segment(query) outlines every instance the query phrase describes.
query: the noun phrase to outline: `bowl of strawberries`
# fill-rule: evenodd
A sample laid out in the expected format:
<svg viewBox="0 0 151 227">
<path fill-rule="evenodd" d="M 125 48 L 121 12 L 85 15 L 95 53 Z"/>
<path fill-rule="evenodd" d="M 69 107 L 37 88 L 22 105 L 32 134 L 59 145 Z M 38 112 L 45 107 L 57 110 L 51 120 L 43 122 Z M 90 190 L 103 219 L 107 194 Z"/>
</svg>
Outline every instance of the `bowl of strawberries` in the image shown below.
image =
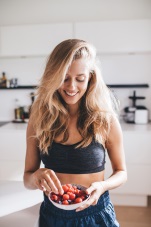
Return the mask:
<svg viewBox="0 0 151 227">
<path fill-rule="evenodd" d="M 53 192 L 51 192 L 49 196 L 49 200 L 53 203 L 53 205 L 61 209 L 68 210 L 73 210 L 81 206 L 87 202 L 87 201 L 90 197 L 91 196 L 87 194 L 85 190 L 87 188 L 81 185 L 75 184 L 63 184 L 62 187 L 64 191 L 63 195 L 57 194 L 56 194 Z"/>
</svg>

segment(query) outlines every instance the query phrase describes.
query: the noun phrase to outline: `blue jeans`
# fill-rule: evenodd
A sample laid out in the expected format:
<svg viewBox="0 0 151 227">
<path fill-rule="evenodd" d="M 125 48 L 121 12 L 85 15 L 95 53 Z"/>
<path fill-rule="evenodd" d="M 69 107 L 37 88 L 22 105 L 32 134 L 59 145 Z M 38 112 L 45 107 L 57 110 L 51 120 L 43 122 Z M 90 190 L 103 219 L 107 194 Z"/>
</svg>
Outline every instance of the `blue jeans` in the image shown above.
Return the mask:
<svg viewBox="0 0 151 227">
<path fill-rule="evenodd" d="M 91 206 L 82 211 L 77 212 L 74 210 L 63 210 L 56 207 L 52 204 L 46 196 L 44 196 L 44 202 L 41 204 L 40 211 L 39 227 L 119 227 L 119 223 L 117 222 L 115 213 L 114 208 L 110 200 L 109 193 L 107 190 L 104 194 L 102 194 L 96 206 Z"/>
</svg>

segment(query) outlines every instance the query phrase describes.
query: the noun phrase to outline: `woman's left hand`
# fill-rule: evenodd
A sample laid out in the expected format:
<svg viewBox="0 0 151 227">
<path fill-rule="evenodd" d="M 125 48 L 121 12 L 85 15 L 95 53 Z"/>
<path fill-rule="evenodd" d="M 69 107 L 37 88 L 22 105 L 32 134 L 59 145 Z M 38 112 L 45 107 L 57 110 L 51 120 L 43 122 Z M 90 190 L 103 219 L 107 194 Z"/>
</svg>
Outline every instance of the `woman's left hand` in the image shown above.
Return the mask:
<svg viewBox="0 0 151 227">
<path fill-rule="evenodd" d="M 86 203 L 80 207 L 77 208 L 76 211 L 81 211 L 87 208 L 92 205 L 96 205 L 100 197 L 105 191 L 103 184 L 103 182 L 96 182 L 92 183 L 90 187 L 86 189 L 86 193 L 89 194 L 90 194 L 90 199 L 86 202 L 88 203 Z"/>
</svg>

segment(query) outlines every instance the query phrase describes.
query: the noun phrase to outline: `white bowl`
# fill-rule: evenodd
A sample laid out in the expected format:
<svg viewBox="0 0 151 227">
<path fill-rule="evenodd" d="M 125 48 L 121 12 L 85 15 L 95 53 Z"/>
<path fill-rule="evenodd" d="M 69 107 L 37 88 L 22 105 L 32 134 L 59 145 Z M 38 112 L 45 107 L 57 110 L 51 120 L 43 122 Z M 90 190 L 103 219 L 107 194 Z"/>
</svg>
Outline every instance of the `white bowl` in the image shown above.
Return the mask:
<svg viewBox="0 0 151 227">
<path fill-rule="evenodd" d="M 66 205 L 57 203 L 57 202 L 52 201 L 51 196 L 51 192 L 50 195 L 48 197 L 52 204 L 58 208 L 65 210 L 73 210 L 81 206 L 87 202 L 89 200 L 90 196 L 90 194 L 85 200 L 80 203 Z M 72 186 L 76 186 L 81 188 L 81 190 L 86 190 L 86 187 L 82 186 L 83 185 L 72 184 Z"/>
</svg>

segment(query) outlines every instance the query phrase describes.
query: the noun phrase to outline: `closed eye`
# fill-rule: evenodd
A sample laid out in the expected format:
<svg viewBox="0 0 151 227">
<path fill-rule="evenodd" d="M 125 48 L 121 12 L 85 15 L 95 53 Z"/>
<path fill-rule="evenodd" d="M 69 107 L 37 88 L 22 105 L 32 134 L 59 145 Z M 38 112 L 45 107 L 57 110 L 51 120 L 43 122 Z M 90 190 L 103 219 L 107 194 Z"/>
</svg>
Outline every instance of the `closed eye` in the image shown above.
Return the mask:
<svg viewBox="0 0 151 227">
<path fill-rule="evenodd" d="M 76 81 L 83 82 L 85 80 L 85 76 L 80 76 L 76 78 L 78 80 Z"/>
<path fill-rule="evenodd" d="M 78 82 L 84 82 L 85 79 L 77 79 Z"/>
<path fill-rule="evenodd" d="M 79 82 L 84 82 L 85 81 L 85 77 L 84 76 L 80 77 L 82 76 L 78 77 L 75 79 Z M 65 78 L 64 82 L 66 82 L 70 80 L 70 78 L 66 77 L 68 78 Z"/>
</svg>

